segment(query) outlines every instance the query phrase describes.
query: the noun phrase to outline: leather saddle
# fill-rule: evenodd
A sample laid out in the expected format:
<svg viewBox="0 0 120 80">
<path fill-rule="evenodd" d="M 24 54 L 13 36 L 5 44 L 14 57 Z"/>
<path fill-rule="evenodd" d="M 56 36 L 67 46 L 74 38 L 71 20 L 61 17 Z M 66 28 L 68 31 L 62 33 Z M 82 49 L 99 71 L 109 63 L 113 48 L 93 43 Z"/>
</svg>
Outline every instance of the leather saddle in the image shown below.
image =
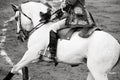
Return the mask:
<svg viewBox="0 0 120 80">
<path fill-rule="evenodd" d="M 92 35 L 93 32 L 97 30 L 102 30 L 98 27 L 90 27 L 86 28 L 78 27 L 80 28 L 75 27 L 77 28 L 67 28 L 59 30 L 58 33 L 57 33 L 59 38 L 62 39 L 70 40 L 71 37 L 74 32 L 78 31 L 79 32 L 79 36 L 83 38 L 87 38 Z"/>
</svg>

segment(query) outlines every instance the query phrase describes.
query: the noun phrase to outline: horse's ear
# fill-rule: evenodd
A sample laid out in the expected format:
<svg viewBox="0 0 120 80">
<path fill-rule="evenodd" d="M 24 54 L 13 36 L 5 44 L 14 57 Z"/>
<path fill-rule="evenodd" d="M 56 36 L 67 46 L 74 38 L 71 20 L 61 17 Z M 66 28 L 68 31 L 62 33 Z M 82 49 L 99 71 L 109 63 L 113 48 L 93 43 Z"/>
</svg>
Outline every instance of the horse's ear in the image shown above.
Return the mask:
<svg viewBox="0 0 120 80">
<path fill-rule="evenodd" d="M 11 5 L 14 11 L 15 12 L 19 10 L 19 6 L 16 5 L 11 3 Z"/>
</svg>

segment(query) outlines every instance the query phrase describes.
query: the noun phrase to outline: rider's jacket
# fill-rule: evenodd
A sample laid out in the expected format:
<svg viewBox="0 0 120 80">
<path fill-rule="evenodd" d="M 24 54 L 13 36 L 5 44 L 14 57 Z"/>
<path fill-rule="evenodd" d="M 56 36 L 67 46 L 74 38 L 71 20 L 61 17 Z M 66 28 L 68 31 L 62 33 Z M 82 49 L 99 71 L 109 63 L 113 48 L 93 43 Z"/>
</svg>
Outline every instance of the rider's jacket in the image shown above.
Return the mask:
<svg viewBox="0 0 120 80">
<path fill-rule="evenodd" d="M 66 6 L 62 9 L 68 13 L 67 16 L 66 25 L 69 25 L 69 27 L 90 27 L 89 24 L 90 26 L 90 21 L 88 19 L 88 15 L 89 15 L 87 11 L 86 12 L 85 4 L 85 0 L 66 0 L 65 2 Z"/>
</svg>

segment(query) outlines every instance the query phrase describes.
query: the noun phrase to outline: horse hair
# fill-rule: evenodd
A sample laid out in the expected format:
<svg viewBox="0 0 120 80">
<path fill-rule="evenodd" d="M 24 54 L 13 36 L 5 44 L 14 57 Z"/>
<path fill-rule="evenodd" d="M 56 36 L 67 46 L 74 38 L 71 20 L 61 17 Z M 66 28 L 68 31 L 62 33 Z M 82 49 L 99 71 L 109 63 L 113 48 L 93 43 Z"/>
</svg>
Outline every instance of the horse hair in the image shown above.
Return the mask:
<svg viewBox="0 0 120 80">
<path fill-rule="evenodd" d="M 36 2 L 43 3 L 40 1 L 23 1 L 22 4 L 24 4 L 30 2 Z"/>
</svg>

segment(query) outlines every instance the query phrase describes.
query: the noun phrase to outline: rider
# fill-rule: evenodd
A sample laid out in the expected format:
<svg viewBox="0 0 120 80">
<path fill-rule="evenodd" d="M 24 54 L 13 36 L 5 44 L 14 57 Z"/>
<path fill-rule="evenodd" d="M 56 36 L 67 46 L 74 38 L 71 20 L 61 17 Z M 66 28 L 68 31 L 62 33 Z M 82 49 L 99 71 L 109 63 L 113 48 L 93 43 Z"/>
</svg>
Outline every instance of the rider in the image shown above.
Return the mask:
<svg viewBox="0 0 120 80">
<path fill-rule="evenodd" d="M 76 28 L 82 28 L 81 32 L 79 34 L 81 37 L 86 38 L 90 35 L 90 32 L 89 31 L 95 27 L 96 27 L 96 25 L 91 14 L 91 13 L 86 10 L 85 4 L 85 0 L 64 0 L 64 1 L 61 5 L 62 8 L 60 9 L 62 10 L 57 13 L 58 15 L 67 13 L 65 16 L 67 17 L 66 22 L 67 27 Z M 60 18 L 63 16 L 58 16 L 58 18 Z M 92 19 L 90 18 L 92 17 Z"/>
</svg>

